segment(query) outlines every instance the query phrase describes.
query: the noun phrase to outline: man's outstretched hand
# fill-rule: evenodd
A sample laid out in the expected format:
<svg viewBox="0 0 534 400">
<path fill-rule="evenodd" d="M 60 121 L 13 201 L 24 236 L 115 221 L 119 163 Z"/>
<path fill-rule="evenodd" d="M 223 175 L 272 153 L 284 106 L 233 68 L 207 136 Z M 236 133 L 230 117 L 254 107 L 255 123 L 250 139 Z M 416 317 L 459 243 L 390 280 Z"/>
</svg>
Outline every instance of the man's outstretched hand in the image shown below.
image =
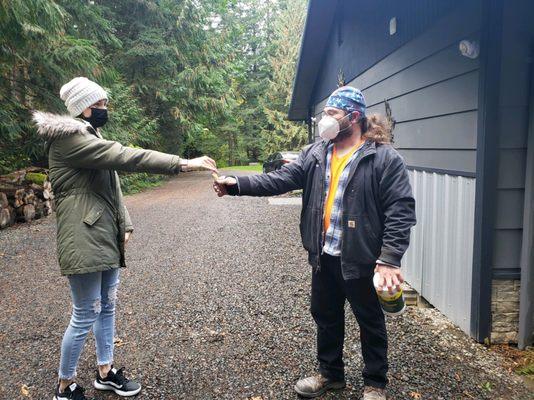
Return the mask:
<svg viewBox="0 0 534 400">
<path fill-rule="evenodd" d="M 222 176 L 223 177 L 219 177 L 213 182 L 213 187 L 218 196 L 220 197 L 224 196 L 228 194 L 228 186 L 232 186 L 237 185 L 237 181 L 235 178 Z"/>
</svg>

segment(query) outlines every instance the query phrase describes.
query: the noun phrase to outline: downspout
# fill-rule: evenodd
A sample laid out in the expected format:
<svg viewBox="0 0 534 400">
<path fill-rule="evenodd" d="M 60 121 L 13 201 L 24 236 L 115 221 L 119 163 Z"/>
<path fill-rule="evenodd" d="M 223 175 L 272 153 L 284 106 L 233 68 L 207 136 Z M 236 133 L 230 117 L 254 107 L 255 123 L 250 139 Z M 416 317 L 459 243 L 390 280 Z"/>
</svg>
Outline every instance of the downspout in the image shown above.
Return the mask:
<svg viewBox="0 0 534 400">
<path fill-rule="evenodd" d="M 497 180 L 497 165 L 499 126 L 499 90 L 501 70 L 501 53 L 503 0 L 480 0 L 481 10 L 481 44 L 478 101 L 477 141 L 475 216 L 475 224 L 473 258 L 471 316 L 471 335 L 479 342 L 490 343 L 491 325 L 491 301 L 493 246 L 495 227 Z"/>
</svg>

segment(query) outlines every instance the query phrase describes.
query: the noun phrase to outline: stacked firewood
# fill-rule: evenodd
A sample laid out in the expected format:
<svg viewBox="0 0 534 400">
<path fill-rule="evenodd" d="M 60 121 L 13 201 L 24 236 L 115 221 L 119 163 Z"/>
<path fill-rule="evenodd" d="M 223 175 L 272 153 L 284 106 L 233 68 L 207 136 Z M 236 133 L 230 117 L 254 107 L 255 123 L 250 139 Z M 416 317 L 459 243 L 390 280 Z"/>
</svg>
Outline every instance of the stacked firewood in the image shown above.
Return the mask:
<svg viewBox="0 0 534 400">
<path fill-rule="evenodd" d="M 19 222 L 27 222 L 47 216 L 51 214 L 55 207 L 53 194 L 47 171 L 41 168 L 29 168 L 24 170 L 16 171 L 8 175 L 0 176 L 0 230 Z"/>
</svg>

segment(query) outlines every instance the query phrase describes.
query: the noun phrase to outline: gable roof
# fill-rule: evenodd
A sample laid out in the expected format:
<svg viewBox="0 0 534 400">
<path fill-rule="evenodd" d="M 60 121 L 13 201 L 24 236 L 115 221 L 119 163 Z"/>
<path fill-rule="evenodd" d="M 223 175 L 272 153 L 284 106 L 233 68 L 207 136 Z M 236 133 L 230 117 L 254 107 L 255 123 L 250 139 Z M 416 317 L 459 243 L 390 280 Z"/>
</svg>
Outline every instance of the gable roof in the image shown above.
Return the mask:
<svg viewBox="0 0 534 400">
<path fill-rule="evenodd" d="M 334 19 L 338 3 L 338 0 L 310 0 L 303 34 L 293 87 L 293 92 L 288 115 L 290 120 L 304 120 L 308 118 L 308 106 L 321 66 L 321 61 L 328 44 L 329 35 Z"/>
</svg>

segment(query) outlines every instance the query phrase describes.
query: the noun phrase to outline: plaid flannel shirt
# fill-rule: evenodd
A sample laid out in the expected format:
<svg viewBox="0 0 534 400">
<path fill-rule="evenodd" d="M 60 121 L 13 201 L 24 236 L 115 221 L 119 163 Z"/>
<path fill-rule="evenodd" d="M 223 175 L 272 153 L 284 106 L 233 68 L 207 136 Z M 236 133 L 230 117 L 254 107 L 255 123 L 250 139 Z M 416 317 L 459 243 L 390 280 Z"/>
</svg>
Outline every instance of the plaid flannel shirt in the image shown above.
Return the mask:
<svg viewBox="0 0 534 400">
<path fill-rule="evenodd" d="M 324 241 L 323 252 L 324 252 L 332 256 L 341 256 L 341 242 L 343 229 L 342 222 L 343 200 L 344 193 L 348 182 L 348 178 L 352 164 L 366 146 L 368 144 L 365 143 L 357 149 L 350 158 L 340 176 L 330 216 L 330 224 L 328 230 L 324 234 Z M 331 176 L 331 160 L 333 152 L 333 143 L 328 148 L 326 164 L 326 173 L 324 190 L 325 192 L 325 199 L 328 198 Z"/>
</svg>

